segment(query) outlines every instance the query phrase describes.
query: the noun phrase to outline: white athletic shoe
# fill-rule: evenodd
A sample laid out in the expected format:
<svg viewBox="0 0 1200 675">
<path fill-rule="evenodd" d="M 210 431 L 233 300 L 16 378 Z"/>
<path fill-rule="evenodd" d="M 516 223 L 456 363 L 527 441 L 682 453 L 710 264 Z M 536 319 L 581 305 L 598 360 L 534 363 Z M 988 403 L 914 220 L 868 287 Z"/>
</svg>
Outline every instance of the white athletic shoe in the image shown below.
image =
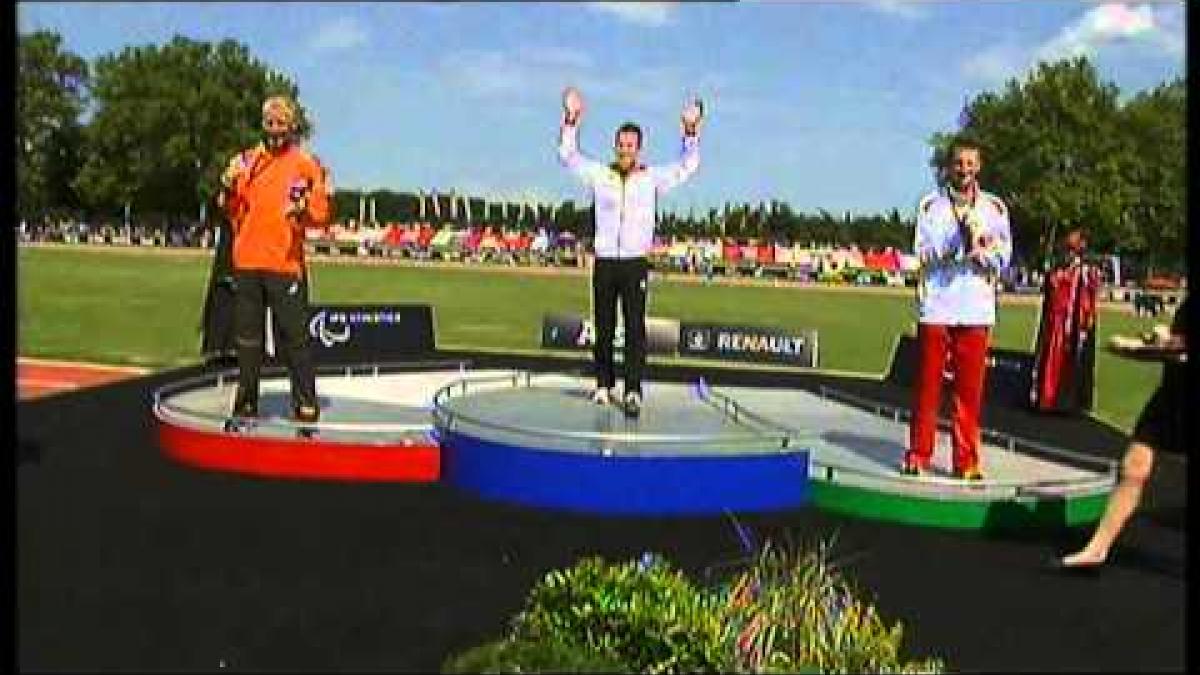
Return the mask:
<svg viewBox="0 0 1200 675">
<path fill-rule="evenodd" d="M 592 392 L 590 399 L 592 403 L 599 405 L 607 405 L 613 402 L 615 398 L 611 388 L 602 388 L 598 387 Z"/>
<path fill-rule="evenodd" d="M 623 409 L 626 416 L 632 418 L 636 418 L 640 416 L 642 405 L 642 397 L 640 393 L 635 391 L 626 393 L 623 403 Z"/>
</svg>

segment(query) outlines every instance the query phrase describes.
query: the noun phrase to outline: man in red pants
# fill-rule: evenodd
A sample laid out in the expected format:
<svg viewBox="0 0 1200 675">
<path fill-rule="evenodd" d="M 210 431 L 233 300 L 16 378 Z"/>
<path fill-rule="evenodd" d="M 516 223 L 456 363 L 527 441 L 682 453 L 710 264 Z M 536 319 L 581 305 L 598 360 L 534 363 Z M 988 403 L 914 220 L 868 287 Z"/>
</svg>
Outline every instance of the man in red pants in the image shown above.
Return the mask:
<svg viewBox="0 0 1200 675">
<path fill-rule="evenodd" d="M 977 178 L 982 163 L 979 146 L 961 139 L 951 147 L 949 185 L 924 197 L 919 204 L 914 249 L 922 264 L 918 286 L 918 339 L 919 363 L 914 393 L 909 450 L 905 455 L 901 470 L 904 475 L 919 475 L 931 469 L 944 369 L 948 369 L 953 378 L 953 475 L 966 480 L 981 480 L 979 422 L 991 328 L 995 323 L 996 280 L 1000 271 L 1008 265 L 1011 255 L 1011 237 L 1007 208 L 999 198 L 979 188 Z"/>
</svg>

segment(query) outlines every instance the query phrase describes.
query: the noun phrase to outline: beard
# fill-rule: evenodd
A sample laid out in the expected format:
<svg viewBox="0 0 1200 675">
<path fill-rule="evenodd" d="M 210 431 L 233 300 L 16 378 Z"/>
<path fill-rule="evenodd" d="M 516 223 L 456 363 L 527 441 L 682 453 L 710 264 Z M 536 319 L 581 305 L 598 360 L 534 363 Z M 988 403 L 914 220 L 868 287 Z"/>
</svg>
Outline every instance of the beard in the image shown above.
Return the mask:
<svg viewBox="0 0 1200 675">
<path fill-rule="evenodd" d="M 972 202 L 977 185 L 975 176 L 965 176 L 958 174 L 953 174 L 950 179 L 950 193 L 956 203 Z"/>
<path fill-rule="evenodd" d="M 290 133 L 278 134 L 266 133 L 264 136 L 264 143 L 269 149 L 278 150 L 288 143 L 290 139 Z"/>
<path fill-rule="evenodd" d="M 952 174 L 951 181 L 952 186 L 958 191 L 966 191 L 971 189 L 974 185 L 976 181 L 975 175 L 971 174 L 956 174 Z"/>
</svg>

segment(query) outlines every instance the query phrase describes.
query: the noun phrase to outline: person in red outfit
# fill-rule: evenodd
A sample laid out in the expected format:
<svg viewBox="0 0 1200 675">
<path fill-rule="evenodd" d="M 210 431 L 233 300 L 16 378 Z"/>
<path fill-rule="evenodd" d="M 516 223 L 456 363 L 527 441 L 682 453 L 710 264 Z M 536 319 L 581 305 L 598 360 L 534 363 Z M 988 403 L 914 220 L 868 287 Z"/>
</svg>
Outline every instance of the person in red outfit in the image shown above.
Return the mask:
<svg viewBox="0 0 1200 675">
<path fill-rule="evenodd" d="M 1084 258 L 1087 243 L 1082 231 L 1075 229 L 1063 241 L 1063 260 L 1046 275 L 1043 302 L 1031 393 L 1031 401 L 1037 410 L 1045 412 L 1072 412 L 1090 409 L 1092 405 L 1095 354 L 1096 306 L 1101 277 L 1099 268 Z"/>
</svg>

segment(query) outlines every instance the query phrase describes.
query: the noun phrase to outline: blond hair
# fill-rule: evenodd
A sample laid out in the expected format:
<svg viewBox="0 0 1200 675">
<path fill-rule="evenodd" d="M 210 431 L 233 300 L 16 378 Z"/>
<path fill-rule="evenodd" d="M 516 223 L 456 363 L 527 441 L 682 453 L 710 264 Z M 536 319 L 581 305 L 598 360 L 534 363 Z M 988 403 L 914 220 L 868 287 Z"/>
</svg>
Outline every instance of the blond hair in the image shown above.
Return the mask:
<svg viewBox="0 0 1200 675">
<path fill-rule="evenodd" d="M 274 111 L 281 113 L 288 121 L 294 125 L 296 120 L 296 109 L 294 104 L 288 97 L 277 95 L 266 98 L 261 109 L 264 116 Z"/>
</svg>

